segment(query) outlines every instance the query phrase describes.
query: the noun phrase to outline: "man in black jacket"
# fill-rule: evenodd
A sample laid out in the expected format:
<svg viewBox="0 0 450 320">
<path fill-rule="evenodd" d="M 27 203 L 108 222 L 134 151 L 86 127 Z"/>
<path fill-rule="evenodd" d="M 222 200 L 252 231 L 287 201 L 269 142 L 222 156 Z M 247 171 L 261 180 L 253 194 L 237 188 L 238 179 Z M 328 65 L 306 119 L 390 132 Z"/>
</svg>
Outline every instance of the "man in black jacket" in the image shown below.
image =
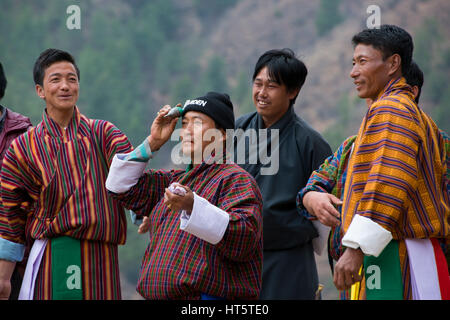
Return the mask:
<svg viewBox="0 0 450 320">
<path fill-rule="evenodd" d="M 301 216 L 296 210 L 296 195 L 306 184 L 310 175 L 332 152 L 328 144 L 322 137 L 294 112 L 293 106 L 307 75 L 307 68 L 294 54 L 289 48 L 281 50 L 271 50 L 263 54 L 257 62 L 254 70 L 252 96 L 257 111 L 240 117 L 235 123 L 237 140 L 234 151 L 235 161 L 256 178 L 263 197 L 263 222 L 264 254 L 261 299 L 314 299 L 318 286 L 318 277 L 312 241 L 318 235 L 311 222 Z M 245 139 L 250 147 L 245 150 Z"/>
</svg>

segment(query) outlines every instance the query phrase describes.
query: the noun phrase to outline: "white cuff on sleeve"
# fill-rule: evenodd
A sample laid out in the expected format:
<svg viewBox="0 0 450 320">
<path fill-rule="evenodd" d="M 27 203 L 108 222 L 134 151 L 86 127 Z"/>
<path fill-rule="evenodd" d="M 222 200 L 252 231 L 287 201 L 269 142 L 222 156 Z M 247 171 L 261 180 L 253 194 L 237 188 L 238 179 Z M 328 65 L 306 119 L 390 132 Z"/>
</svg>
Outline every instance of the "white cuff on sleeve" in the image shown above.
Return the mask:
<svg viewBox="0 0 450 320">
<path fill-rule="evenodd" d="M 193 209 L 190 215 L 189 215 L 183 210 L 180 216 L 180 229 L 214 245 L 221 241 L 229 224 L 229 214 L 223 210 L 213 205 L 203 198 L 194 193 L 194 202 Z"/>
<path fill-rule="evenodd" d="M 148 163 L 144 162 L 130 161 L 123 160 L 124 154 L 116 154 L 113 159 L 105 185 L 108 190 L 115 193 L 123 193 L 127 191 L 137 183 L 139 179 L 142 175 Z"/>
<path fill-rule="evenodd" d="M 355 215 L 347 231 L 342 240 L 342 245 L 355 249 L 360 248 L 365 255 L 369 255 L 377 257 L 391 240 L 392 238 L 392 234 L 375 222 L 368 218 L 359 215 Z"/>
</svg>

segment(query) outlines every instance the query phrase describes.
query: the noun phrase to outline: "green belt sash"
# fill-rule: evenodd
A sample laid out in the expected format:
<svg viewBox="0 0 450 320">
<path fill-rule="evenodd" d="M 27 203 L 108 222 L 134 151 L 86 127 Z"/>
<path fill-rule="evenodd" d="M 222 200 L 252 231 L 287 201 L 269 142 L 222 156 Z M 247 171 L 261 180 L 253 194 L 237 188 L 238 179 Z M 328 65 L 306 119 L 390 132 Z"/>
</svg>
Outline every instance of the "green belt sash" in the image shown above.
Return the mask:
<svg viewBox="0 0 450 320">
<path fill-rule="evenodd" d="M 83 300 L 81 258 L 81 254 L 80 241 L 76 239 L 66 236 L 61 236 L 63 237 L 51 238 L 51 245 L 52 295 L 52 300 Z"/>
<path fill-rule="evenodd" d="M 364 256 L 364 264 L 366 291 L 366 300 L 403 300 L 403 289 L 402 276 L 400 264 L 398 241 L 392 239 L 379 256 L 378 258 L 371 256 Z"/>
</svg>

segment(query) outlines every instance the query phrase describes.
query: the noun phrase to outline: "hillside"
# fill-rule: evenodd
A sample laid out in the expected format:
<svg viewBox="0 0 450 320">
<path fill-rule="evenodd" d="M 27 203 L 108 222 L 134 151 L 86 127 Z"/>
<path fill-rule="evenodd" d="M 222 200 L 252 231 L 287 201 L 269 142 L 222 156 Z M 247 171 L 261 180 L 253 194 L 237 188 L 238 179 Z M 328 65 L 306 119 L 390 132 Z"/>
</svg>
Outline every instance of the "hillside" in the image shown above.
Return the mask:
<svg viewBox="0 0 450 320">
<path fill-rule="evenodd" d="M 149 126 L 159 108 L 165 104 L 173 104 L 202 95 L 208 91 L 214 90 L 230 93 L 237 116 L 254 110 L 251 98 L 251 76 L 257 58 L 268 49 L 290 47 L 305 63 L 309 71 L 308 77 L 295 106 L 296 112 L 324 135 L 334 150 L 347 136 L 356 133 L 366 109 L 365 103 L 357 97 L 350 75 L 353 50 L 351 43 L 352 36 L 364 28 L 369 15 L 366 11 L 369 5 L 377 5 L 381 8 L 381 24 L 397 24 L 410 32 L 415 42 L 414 58 L 425 73 L 425 82 L 420 105 L 431 115 L 442 129 L 450 132 L 450 13 L 450 0 L 175 0 L 0 0 L 0 59 L 6 71 L 8 86 L 2 104 L 30 117 L 35 125 L 40 121 L 44 103 L 36 97 L 32 74 L 33 62 L 45 48 L 53 47 L 70 51 L 75 57 L 81 72 L 79 108 L 89 117 L 110 120 L 127 135 L 135 146 L 148 134 Z M 127 244 L 119 249 L 125 298 L 136 298 L 134 290 L 140 261 L 149 237 L 136 234 L 136 227 L 129 224 Z M 331 299 L 337 297 L 331 278 L 326 256 L 318 259 L 321 282 L 326 284 L 324 298 Z M 79 5 L 81 12 L 81 30 L 70 30 L 66 27 L 67 7 L 75 3 Z M 171 167 L 169 146 L 165 146 L 152 161 L 153 168 Z"/>
<path fill-rule="evenodd" d="M 415 57 L 421 66 L 426 63 L 423 51 L 431 49 L 430 55 L 436 57 L 449 49 L 450 29 L 447 22 L 450 14 L 450 2 L 445 0 L 422 1 L 418 0 L 369 1 L 349 0 L 340 0 L 339 12 L 344 20 L 332 29 L 329 34 L 319 37 L 315 25 L 316 14 L 319 7 L 319 1 L 296 0 L 273 1 L 269 0 L 243 0 L 225 15 L 213 29 L 209 39 L 211 45 L 202 57 L 206 58 L 219 53 L 226 63 L 228 80 L 232 84 L 236 84 L 236 75 L 244 71 L 250 78 L 257 57 L 265 51 L 274 48 L 291 47 L 307 65 L 309 74 L 295 107 L 297 112 L 321 132 L 325 132 L 339 121 L 340 114 L 339 102 L 343 100 L 349 102 L 345 112 L 351 112 L 347 135 L 355 132 L 366 109 L 365 104 L 357 98 L 350 75 L 352 52 L 351 39 L 354 34 L 363 29 L 369 16 L 366 12 L 367 7 L 374 4 L 379 5 L 381 12 L 381 24 L 397 24 L 410 32 L 416 43 Z M 424 66 L 425 81 L 422 106 L 431 114 L 438 106 L 427 91 L 430 87 L 429 77 L 437 70 L 435 65 L 425 70 Z M 449 130 L 449 117 L 440 120 L 442 126 Z M 425 36 L 426 30 L 431 25 L 436 27 Z M 426 41 L 433 42 L 431 47 L 423 47 Z M 450 76 L 450 67 L 442 71 Z M 434 41 L 435 31 L 440 34 Z"/>
</svg>

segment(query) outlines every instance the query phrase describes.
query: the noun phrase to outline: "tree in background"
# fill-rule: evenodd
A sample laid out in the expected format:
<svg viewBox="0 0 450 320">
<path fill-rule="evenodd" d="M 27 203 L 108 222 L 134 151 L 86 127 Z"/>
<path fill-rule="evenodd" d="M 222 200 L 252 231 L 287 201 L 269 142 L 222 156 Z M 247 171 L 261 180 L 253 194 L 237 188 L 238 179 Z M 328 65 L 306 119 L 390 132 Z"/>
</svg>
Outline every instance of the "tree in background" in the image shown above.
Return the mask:
<svg viewBox="0 0 450 320">
<path fill-rule="evenodd" d="M 448 80 L 450 72 L 450 47 L 448 41 L 444 41 L 440 28 L 436 20 L 432 18 L 427 18 L 417 30 L 414 39 L 414 59 L 422 70 L 424 74 L 424 84 L 420 101 L 420 106 L 431 110 L 430 114 L 437 125 L 448 133 L 450 130 L 450 84 Z"/>
<path fill-rule="evenodd" d="M 227 62 L 221 52 L 215 52 L 207 59 L 203 53 L 208 51 L 213 31 L 226 17 L 227 12 L 243 0 L 104 0 L 0 0 L 0 58 L 8 75 L 8 95 L 1 102 L 30 117 L 35 124 L 39 122 L 45 105 L 36 95 L 32 75 L 33 63 L 42 51 L 50 47 L 67 50 L 75 56 L 81 71 L 79 106 L 87 116 L 111 121 L 131 138 L 133 145 L 139 144 L 147 136 L 150 124 L 159 108 L 165 104 L 183 103 L 186 99 L 202 95 L 210 89 L 229 93 L 235 107 L 236 116 L 255 111 L 251 94 L 251 75 L 253 64 L 239 65 L 239 73 L 229 74 Z M 447 26 L 430 17 L 414 33 L 415 50 L 414 57 L 425 73 L 425 83 L 420 105 L 428 109 L 440 128 L 450 132 L 450 84 L 447 79 L 450 72 L 450 50 L 445 31 Z M 366 106 L 360 99 L 353 99 L 354 87 L 349 95 L 345 93 L 320 114 L 319 122 L 340 119 L 323 134 L 335 149 L 348 136 L 356 133 Z M 134 283 L 148 236 L 137 235 L 135 226 L 129 224 L 127 245 L 119 247 L 121 270 L 129 282 Z M 339 13 L 339 7 L 350 4 L 341 0 L 321 0 L 319 5 L 312 1 L 310 6 L 317 6 L 317 15 L 309 17 L 311 23 L 315 20 L 318 34 L 325 35 L 344 19 L 345 12 Z M 68 30 L 66 26 L 66 7 L 75 4 L 79 5 L 82 13 L 81 30 Z M 166 166 L 170 158 L 169 144 L 152 160 L 151 167 L 158 168 Z M 300 23 L 285 31 L 298 33 L 302 30 Z M 252 38 L 245 44 L 253 48 L 258 38 Z M 284 11 L 275 11 L 275 18 L 281 15 L 288 16 Z M 319 40 L 316 35 L 310 34 L 314 41 Z M 396 7 L 390 0 L 389 8 Z M 296 47 L 297 43 L 285 45 Z M 301 6 L 303 1 L 294 1 Z"/>
<path fill-rule="evenodd" d="M 321 36 L 326 35 L 330 31 L 337 25 L 343 21 L 343 17 L 341 15 L 339 11 L 340 0 L 321 0 L 319 6 L 316 16 L 316 27 L 318 35 Z"/>
<path fill-rule="evenodd" d="M 360 123 L 361 119 L 361 115 L 357 108 L 363 105 L 365 109 L 366 107 L 365 101 L 357 97 L 351 98 L 349 94 L 344 94 L 337 100 L 337 106 L 333 110 L 337 111 L 335 116 L 337 120 L 335 124 L 327 129 L 323 134 L 324 137 L 327 141 L 332 149 L 333 150 L 337 149 L 347 137 L 357 134 L 359 127 L 354 125 Z"/>
</svg>

